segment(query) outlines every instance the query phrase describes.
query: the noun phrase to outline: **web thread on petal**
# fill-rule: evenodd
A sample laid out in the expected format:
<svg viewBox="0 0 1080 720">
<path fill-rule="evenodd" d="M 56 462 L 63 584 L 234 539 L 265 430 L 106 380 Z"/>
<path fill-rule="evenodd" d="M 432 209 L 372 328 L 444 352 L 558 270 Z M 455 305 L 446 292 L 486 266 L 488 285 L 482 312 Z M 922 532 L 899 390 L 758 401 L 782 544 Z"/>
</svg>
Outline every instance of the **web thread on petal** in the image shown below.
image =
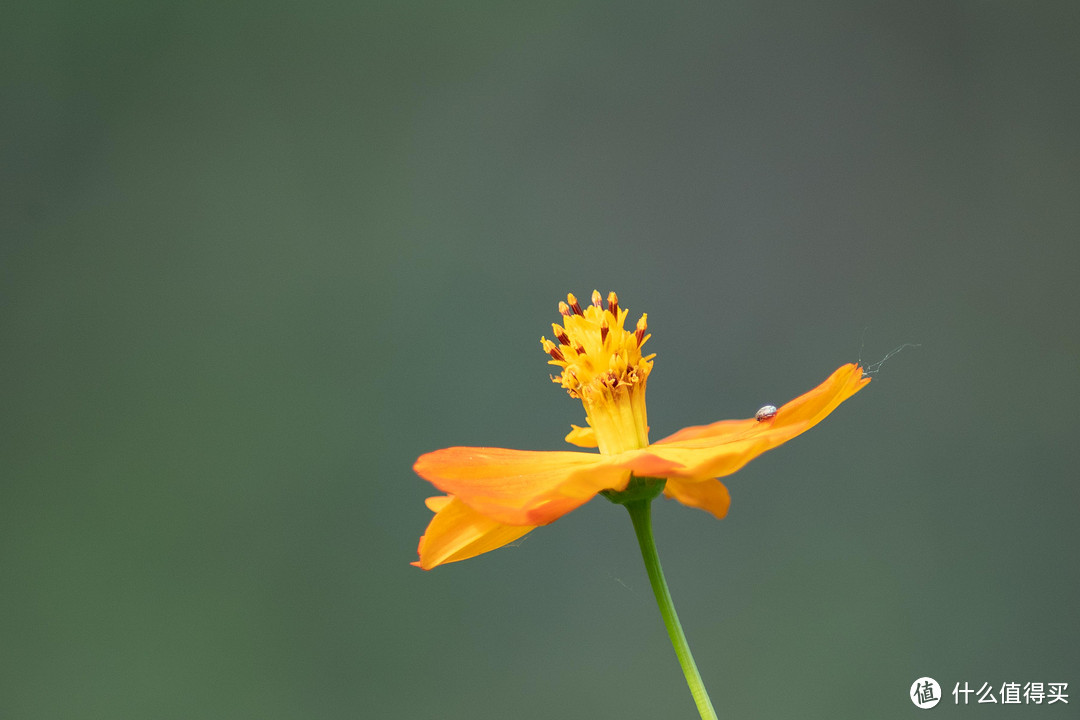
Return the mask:
<svg viewBox="0 0 1080 720">
<path fill-rule="evenodd" d="M 878 361 L 868 364 L 863 364 L 862 359 L 863 341 L 860 345 L 858 365 L 863 368 L 863 375 L 866 376 L 877 374 L 881 369 L 885 362 L 902 351 L 908 348 L 920 348 L 922 343 L 904 343 L 894 348 Z M 865 329 L 863 334 L 865 337 Z"/>
</svg>

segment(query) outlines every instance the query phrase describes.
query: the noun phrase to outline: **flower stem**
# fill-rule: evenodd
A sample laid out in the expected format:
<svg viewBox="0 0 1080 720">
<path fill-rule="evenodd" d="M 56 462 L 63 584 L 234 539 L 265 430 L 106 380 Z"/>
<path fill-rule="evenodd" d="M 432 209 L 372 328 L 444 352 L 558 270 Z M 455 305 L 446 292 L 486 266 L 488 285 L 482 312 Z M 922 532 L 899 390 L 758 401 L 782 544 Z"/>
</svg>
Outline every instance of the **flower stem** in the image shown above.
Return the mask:
<svg viewBox="0 0 1080 720">
<path fill-rule="evenodd" d="M 651 498 L 625 503 L 633 524 L 651 585 L 670 639 L 702 720 L 717 720 L 716 714 L 697 668 L 676 612 L 661 566 L 654 541 L 651 520 Z"/>
</svg>

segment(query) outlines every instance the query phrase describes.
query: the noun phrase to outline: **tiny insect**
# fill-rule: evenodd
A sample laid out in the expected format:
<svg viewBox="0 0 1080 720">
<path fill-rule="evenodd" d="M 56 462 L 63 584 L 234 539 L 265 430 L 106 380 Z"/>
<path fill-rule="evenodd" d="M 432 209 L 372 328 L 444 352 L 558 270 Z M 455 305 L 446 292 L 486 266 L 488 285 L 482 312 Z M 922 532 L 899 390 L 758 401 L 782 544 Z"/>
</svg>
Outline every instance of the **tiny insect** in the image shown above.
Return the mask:
<svg viewBox="0 0 1080 720">
<path fill-rule="evenodd" d="M 759 423 L 774 418 L 777 412 L 777 407 L 770 405 L 766 405 L 758 409 L 755 415 L 755 418 Z"/>
</svg>

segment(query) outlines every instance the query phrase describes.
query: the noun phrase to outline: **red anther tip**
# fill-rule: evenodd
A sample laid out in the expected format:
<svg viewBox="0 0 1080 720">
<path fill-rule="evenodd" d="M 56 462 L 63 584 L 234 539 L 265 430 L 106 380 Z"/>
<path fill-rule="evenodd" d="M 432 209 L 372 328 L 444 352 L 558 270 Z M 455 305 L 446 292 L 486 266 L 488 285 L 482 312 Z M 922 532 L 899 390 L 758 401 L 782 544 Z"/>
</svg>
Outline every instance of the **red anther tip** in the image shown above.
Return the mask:
<svg viewBox="0 0 1080 720">
<path fill-rule="evenodd" d="M 635 336 L 639 348 L 642 343 L 647 330 L 647 314 L 643 314 L 637 323 Z"/>
<path fill-rule="evenodd" d="M 616 317 L 618 317 L 618 312 L 619 308 L 617 294 L 613 291 L 609 292 L 607 300 L 608 304 L 608 310 Z"/>
</svg>

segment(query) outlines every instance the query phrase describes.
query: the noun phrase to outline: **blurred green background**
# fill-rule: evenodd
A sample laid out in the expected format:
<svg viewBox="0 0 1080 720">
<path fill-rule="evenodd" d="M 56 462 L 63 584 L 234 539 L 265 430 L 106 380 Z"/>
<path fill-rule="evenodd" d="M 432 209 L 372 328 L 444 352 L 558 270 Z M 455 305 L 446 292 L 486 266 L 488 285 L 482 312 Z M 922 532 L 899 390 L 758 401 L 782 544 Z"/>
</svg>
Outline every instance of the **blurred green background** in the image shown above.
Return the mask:
<svg viewBox="0 0 1080 720">
<path fill-rule="evenodd" d="M 0 31 L 0 493 L 0 718 L 694 718 L 693 706 L 658 616 L 625 512 L 599 499 L 508 549 L 425 573 L 411 566 L 432 489 L 410 471 L 418 454 L 457 443 L 554 450 L 582 408 L 551 383 L 539 343 L 566 292 L 616 291 L 633 316 L 647 310 L 657 359 L 649 390 L 652 437 L 791 400 L 846 361 L 876 362 L 901 343 L 920 343 L 885 362 L 871 385 L 821 425 L 730 478 L 733 508 L 725 521 L 664 501 L 655 509 L 658 546 L 699 665 L 722 718 L 900 718 L 920 715 L 906 696 L 914 679 L 930 674 L 946 688 L 937 716 L 1066 718 L 1080 702 L 1078 459 L 1080 207 L 1080 6 L 1073 2 L 751 3 L 45 3 L 8 7 Z M 1070 706 L 955 708 L 950 688 L 960 683 L 1070 682 Z"/>
</svg>

